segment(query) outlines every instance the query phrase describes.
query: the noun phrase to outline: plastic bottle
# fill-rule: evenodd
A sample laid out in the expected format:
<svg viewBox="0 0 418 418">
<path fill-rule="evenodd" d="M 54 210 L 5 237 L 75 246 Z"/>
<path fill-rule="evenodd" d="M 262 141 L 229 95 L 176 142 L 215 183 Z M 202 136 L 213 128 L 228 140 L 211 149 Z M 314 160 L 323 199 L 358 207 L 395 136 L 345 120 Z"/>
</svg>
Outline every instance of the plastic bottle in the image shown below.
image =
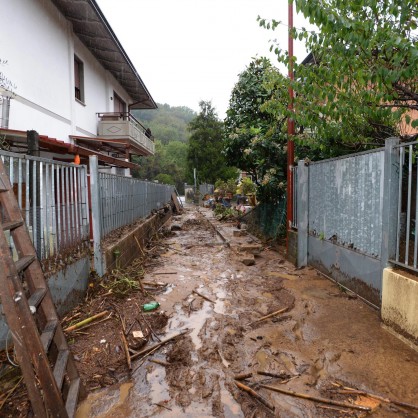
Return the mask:
<svg viewBox="0 0 418 418">
<path fill-rule="evenodd" d="M 143 305 L 142 307 L 144 311 L 151 311 L 159 307 L 160 305 L 160 303 L 155 301 L 151 302 L 150 302 Z"/>
</svg>

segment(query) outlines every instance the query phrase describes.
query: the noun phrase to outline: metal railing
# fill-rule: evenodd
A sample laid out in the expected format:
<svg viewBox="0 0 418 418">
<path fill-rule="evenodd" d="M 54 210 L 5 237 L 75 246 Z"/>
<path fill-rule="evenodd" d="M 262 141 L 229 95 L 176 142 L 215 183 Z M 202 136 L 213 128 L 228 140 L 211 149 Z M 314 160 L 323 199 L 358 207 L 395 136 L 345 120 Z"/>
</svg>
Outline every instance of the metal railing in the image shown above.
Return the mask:
<svg viewBox="0 0 418 418">
<path fill-rule="evenodd" d="M 416 229 L 416 222 L 418 218 L 418 207 L 417 203 L 418 197 L 418 183 L 417 168 L 418 142 L 410 142 L 393 147 L 399 151 L 398 193 L 397 209 L 396 253 L 394 261 L 395 263 L 418 272 L 418 235 Z"/>
<path fill-rule="evenodd" d="M 292 166 L 294 167 L 291 167 L 292 174 L 293 190 L 293 209 L 291 225 L 292 228 L 296 229 L 298 228 L 297 211 L 297 188 L 298 176 L 297 178 L 298 171 L 298 167 L 296 166 Z"/>
<path fill-rule="evenodd" d="M 89 240 L 89 222 L 88 218 L 89 208 L 87 188 L 87 166 L 62 163 L 47 159 L 0 151 L 0 155 L 7 171 L 21 210 L 39 259 L 43 260 L 51 258 L 71 249 L 75 249 Z M 10 237 L 10 249 L 14 251 L 13 241 Z"/>
<path fill-rule="evenodd" d="M 169 202 L 174 191 L 174 186 L 160 184 L 112 174 L 102 173 L 98 173 L 99 181 L 101 214 L 101 233 L 102 237 L 121 227 L 132 223 L 139 219 L 148 216 L 153 210 L 162 208 L 165 204 Z"/>
</svg>

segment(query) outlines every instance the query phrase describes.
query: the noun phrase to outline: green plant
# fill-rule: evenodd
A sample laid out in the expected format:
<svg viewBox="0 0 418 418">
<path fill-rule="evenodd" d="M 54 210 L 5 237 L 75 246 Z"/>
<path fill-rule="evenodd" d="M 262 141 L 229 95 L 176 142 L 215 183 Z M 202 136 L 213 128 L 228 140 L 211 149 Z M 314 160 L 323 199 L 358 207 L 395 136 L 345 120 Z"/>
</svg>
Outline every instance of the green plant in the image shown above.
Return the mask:
<svg viewBox="0 0 418 418">
<path fill-rule="evenodd" d="M 247 177 L 244 177 L 241 182 L 242 194 L 245 195 L 255 193 L 256 189 L 256 185 L 252 182 L 251 178 Z"/>
</svg>

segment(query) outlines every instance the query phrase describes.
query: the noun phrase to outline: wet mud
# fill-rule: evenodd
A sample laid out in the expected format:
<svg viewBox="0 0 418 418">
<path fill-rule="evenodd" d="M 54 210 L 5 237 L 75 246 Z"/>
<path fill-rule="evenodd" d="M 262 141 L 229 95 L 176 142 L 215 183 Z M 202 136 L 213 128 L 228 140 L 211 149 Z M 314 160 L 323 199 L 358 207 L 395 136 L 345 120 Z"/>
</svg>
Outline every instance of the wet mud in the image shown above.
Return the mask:
<svg viewBox="0 0 418 418">
<path fill-rule="evenodd" d="M 163 338 L 188 330 L 186 334 L 165 345 L 144 359 L 134 362 L 132 374 L 111 387 L 91 393 L 78 409 L 77 417 L 117 418 L 122 417 L 344 417 L 365 416 L 365 412 L 326 404 L 273 392 L 260 386 L 265 384 L 300 393 L 374 408 L 370 415 L 378 417 L 415 417 L 418 413 L 412 409 L 347 392 L 342 386 L 353 388 L 409 403 L 418 403 L 418 354 L 381 327 L 379 313 L 326 279 L 312 268 L 297 270 L 281 254 L 264 247 L 255 257 L 255 265 L 247 266 L 242 263 L 241 245 L 261 244 L 249 234 L 234 235 L 234 223 L 218 223 L 210 210 L 190 208 L 172 220 L 175 231 L 162 242 L 164 251 L 146 271 L 144 281 L 160 281 L 168 284 L 165 291 L 156 296 L 164 316 L 168 318 Z M 252 396 L 237 387 L 234 377 L 243 373 L 251 373 L 252 377 L 242 381 L 274 406 L 274 412 Z M 281 313 L 260 321 L 265 316 L 281 310 Z M 261 375 L 260 371 L 274 376 Z"/>
</svg>

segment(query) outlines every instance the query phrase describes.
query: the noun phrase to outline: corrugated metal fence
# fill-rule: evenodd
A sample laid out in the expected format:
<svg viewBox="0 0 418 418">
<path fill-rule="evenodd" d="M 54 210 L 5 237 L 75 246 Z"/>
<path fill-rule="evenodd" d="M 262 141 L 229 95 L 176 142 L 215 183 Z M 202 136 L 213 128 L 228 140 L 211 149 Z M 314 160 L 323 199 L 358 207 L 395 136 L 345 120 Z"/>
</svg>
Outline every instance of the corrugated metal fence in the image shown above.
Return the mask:
<svg viewBox="0 0 418 418">
<path fill-rule="evenodd" d="M 0 155 L 3 161 L 16 195 L 39 259 L 43 260 L 57 255 L 68 249 L 73 249 L 89 241 L 89 223 L 88 219 L 89 207 L 87 189 L 87 166 L 63 163 L 47 159 L 12 153 L 1 150 Z M 10 245 L 12 250 L 14 249 L 12 239 Z"/>
<path fill-rule="evenodd" d="M 380 256 L 382 233 L 383 179 L 384 169 L 384 149 L 335 159 L 312 163 L 309 168 L 309 230 L 310 234 L 359 251 L 368 255 L 378 257 Z"/>
</svg>

